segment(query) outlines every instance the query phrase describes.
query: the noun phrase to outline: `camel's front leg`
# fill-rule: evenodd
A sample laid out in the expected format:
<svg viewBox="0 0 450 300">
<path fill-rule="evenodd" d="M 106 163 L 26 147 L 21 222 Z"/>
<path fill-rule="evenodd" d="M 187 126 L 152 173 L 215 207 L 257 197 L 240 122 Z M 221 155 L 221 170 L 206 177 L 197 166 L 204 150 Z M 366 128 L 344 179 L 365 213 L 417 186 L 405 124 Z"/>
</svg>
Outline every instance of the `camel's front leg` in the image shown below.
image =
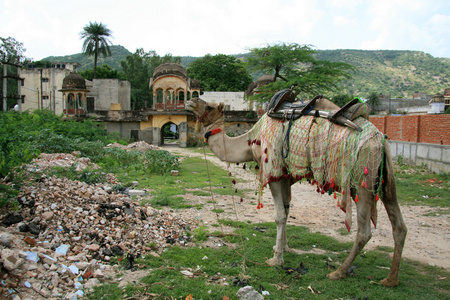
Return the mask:
<svg viewBox="0 0 450 300">
<path fill-rule="evenodd" d="M 287 244 L 286 229 L 286 225 L 289 212 L 290 194 L 290 184 L 288 180 L 283 179 L 283 180 L 277 182 L 273 182 L 269 183 L 269 184 L 273 198 L 275 209 L 275 220 L 277 227 L 277 232 L 276 243 L 274 247 L 274 257 L 266 261 L 266 263 L 272 266 L 278 265 L 282 265 L 284 262 L 283 257 L 283 253 L 288 250 Z"/>
</svg>

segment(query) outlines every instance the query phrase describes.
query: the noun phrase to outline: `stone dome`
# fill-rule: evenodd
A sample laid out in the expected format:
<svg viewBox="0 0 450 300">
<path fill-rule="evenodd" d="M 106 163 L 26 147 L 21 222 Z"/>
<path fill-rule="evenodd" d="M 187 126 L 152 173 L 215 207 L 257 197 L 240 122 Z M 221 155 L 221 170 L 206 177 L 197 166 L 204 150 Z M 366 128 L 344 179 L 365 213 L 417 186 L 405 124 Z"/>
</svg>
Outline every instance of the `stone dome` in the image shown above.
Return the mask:
<svg viewBox="0 0 450 300">
<path fill-rule="evenodd" d="M 67 91 L 69 90 L 74 91 L 72 90 L 79 91 L 86 91 L 86 82 L 84 78 L 82 76 L 75 72 L 71 72 L 70 74 L 66 76 L 63 80 L 62 87 L 61 91 Z"/>
<path fill-rule="evenodd" d="M 185 68 L 181 65 L 177 63 L 164 63 L 155 68 L 152 79 L 155 81 L 158 77 L 170 75 L 175 75 L 185 79 L 187 78 L 187 72 Z"/>
<path fill-rule="evenodd" d="M 445 103 L 445 99 L 444 95 L 440 94 L 435 94 L 437 95 L 432 96 L 431 101 L 430 99 L 429 104 L 436 103 Z"/>
</svg>

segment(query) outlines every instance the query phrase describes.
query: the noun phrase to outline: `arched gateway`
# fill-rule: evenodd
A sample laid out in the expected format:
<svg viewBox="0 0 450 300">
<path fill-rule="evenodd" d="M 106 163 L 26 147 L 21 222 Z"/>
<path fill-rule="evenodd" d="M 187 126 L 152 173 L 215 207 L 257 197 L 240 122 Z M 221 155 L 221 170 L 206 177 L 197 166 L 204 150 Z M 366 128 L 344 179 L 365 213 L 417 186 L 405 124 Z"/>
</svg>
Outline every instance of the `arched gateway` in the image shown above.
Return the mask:
<svg viewBox="0 0 450 300">
<path fill-rule="evenodd" d="M 146 121 L 140 123 L 143 140 L 159 146 L 163 144 L 165 135 L 164 128 L 173 123 L 177 128 L 177 133 L 180 147 L 186 147 L 192 144 L 194 135 L 193 129 L 195 124 L 193 115 L 190 112 L 186 111 L 185 102 L 200 94 L 200 87 L 199 82 L 188 77 L 185 68 L 179 64 L 175 63 L 165 63 L 156 68 L 150 81 L 149 86 L 153 93 L 153 106 L 151 110 L 144 113 L 147 117 Z"/>
</svg>

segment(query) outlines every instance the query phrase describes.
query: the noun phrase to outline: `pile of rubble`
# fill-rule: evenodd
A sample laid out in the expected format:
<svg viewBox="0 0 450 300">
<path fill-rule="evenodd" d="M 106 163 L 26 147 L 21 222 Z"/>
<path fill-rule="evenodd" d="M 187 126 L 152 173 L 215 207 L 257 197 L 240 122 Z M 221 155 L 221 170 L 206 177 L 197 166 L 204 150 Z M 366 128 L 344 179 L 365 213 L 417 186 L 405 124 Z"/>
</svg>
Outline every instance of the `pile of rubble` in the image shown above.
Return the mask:
<svg viewBox="0 0 450 300">
<path fill-rule="evenodd" d="M 118 143 L 113 143 L 106 146 L 108 148 L 113 147 L 117 147 L 128 151 L 133 150 L 137 150 L 145 152 L 147 150 L 161 150 L 161 148 L 157 146 L 151 145 L 147 143 L 144 141 L 139 141 L 127 145 L 123 145 Z"/>
<path fill-rule="evenodd" d="M 6 213 L 0 216 L 0 298 L 23 299 L 63 298 L 72 299 L 82 296 L 85 291 L 107 278 L 113 280 L 117 266 L 111 266 L 110 261 L 114 256 L 127 257 L 130 265 L 136 256 L 150 255 L 157 256 L 169 245 L 187 246 L 189 242 L 189 227 L 196 225 L 170 212 L 163 212 L 146 205 L 142 206 L 127 194 L 115 189 L 114 185 L 108 183 L 92 185 L 63 178 L 43 176 L 23 189 L 18 197 L 20 204 L 17 211 Z M 77 160 L 64 154 L 67 160 Z M 62 154 L 56 157 L 55 161 L 61 160 Z M 111 175 L 111 182 L 116 182 L 115 178 Z M 47 156 L 46 165 L 51 163 Z"/>
<path fill-rule="evenodd" d="M 26 165 L 26 169 L 31 172 L 37 172 L 50 167 L 60 167 L 67 168 L 73 166 L 75 167 L 75 171 L 79 171 L 83 170 L 89 166 L 93 169 L 99 169 L 99 166 L 91 162 L 89 158 L 85 157 L 80 157 L 81 153 L 79 151 L 75 151 L 71 154 L 61 153 L 55 153 L 49 154 L 45 153 L 41 153 L 38 158 L 33 159 L 31 163 Z"/>
</svg>

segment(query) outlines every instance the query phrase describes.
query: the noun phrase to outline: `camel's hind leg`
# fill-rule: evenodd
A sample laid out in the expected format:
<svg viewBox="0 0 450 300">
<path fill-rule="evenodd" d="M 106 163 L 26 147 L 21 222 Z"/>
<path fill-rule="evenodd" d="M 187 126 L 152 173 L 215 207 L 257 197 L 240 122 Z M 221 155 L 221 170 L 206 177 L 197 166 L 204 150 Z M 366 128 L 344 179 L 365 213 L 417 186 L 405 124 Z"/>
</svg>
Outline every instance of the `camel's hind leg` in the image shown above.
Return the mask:
<svg viewBox="0 0 450 300">
<path fill-rule="evenodd" d="M 345 260 L 342 264 L 336 271 L 329 274 L 326 276 L 330 279 L 336 280 L 345 278 L 348 270 L 356 257 L 370 239 L 372 235 L 371 232 L 371 209 L 374 199 L 373 194 L 366 189 L 362 187 L 358 188 L 358 193 L 359 201 L 356 205 L 357 209 L 357 223 L 358 225 L 356 239 L 354 244 L 349 254 Z"/>
<path fill-rule="evenodd" d="M 394 252 L 392 266 L 389 274 L 387 278 L 381 281 L 381 283 L 387 286 L 394 286 L 398 285 L 399 281 L 398 277 L 401 258 L 407 232 L 407 228 L 404 222 L 397 199 L 395 180 L 393 174 L 392 162 L 389 145 L 386 141 L 385 151 L 386 155 L 386 167 L 384 171 L 385 184 L 383 187 L 383 196 L 382 200 L 385 207 L 392 226 L 394 242 Z"/>
<path fill-rule="evenodd" d="M 283 253 L 288 250 L 287 244 L 286 229 L 286 225 L 289 212 L 290 194 L 291 186 L 289 180 L 284 179 L 277 182 L 273 182 L 269 183 L 270 188 L 273 198 L 275 209 L 275 220 L 277 227 L 277 231 L 276 244 L 274 247 L 274 257 L 266 261 L 266 263 L 272 266 L 278 265 L 282 265 L 284 262 L 283 257 Z"/>
</svg>

